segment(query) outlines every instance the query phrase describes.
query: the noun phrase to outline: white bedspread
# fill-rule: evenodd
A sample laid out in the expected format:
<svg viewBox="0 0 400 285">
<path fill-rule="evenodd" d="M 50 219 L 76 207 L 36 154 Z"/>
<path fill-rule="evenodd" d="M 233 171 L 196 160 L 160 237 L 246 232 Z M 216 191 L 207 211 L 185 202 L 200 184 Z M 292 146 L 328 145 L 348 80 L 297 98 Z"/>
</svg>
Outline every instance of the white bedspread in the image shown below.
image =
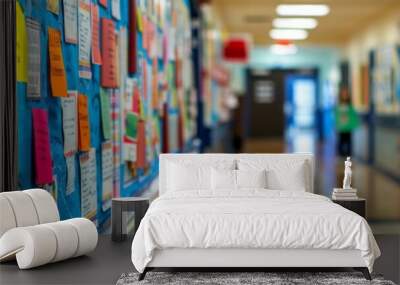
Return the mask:
<svg viewBox="0 0 400 285">
<path fill-rule="evenodd" d="M 217 197 L 209 195 L 186 191 L 184 196 L 171 193 L 165 194 L 154 201 L 142 221 L 134 238 L 132 246 L 132 261 L 136 269 L 141 273 L 151 260 L 155 249 L 176 248 L 248 248 L 335 249 L 359 249 L 367 267 L 372 272 L 374 260 L 380 256 L 380 252 L 369 226 L 362 217 L 332 202 L 328 198 L 310 193 L 295 191 L 273 191 L 250 189 L 223 194 Z"/>
</svg>

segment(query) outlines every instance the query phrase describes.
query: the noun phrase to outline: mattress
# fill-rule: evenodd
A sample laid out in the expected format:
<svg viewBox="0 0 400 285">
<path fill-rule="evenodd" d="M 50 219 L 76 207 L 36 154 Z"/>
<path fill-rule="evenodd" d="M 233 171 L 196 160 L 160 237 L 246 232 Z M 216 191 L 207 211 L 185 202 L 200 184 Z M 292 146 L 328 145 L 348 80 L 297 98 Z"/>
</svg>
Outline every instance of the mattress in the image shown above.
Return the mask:
<svg viewBox="0 0 400 285">
<path fill-rule="evenodd" d="M 360 216 L 332 202 L 328 198 L 311 193 L 296 191 L 285 191 L 258 189 L 247 189 L 233 192 L 223 192 L 219 195 L 199 195 L 198 191 L 170 192 L 163 195 L 154 201 L 140 224 L 132 244 L 132 261 L 136 269 L 141 273 L 152 260 L 156 250 L 177 248 L 182 249 L 313 249 L 350 250 L 359 250 L 367 267 L 372 271 L 374 260 L 381 254 L 367 222 Z"/>
</svg>

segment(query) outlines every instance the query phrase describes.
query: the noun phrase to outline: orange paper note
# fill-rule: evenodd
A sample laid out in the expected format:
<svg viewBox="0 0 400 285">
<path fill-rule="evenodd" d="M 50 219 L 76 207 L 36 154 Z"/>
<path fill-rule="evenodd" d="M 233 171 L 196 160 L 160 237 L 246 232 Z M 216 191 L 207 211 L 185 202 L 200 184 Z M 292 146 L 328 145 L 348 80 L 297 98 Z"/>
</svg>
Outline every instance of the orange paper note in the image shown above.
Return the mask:
<svg viewBox="0 0 400 285">
<path fill-rule="evenodd" d="M 79 150 L 82 151 L 89 151 L 90 149 L 90 129 L 88 115 L 88 103 L 87 96 L 83 95 L 84 94 L 79 94 L 78 99 L 78 116 L 79 132 L 78 130 L 79 136 Z"/>
<path fill-rule="evenodd" d="M 92 24 L 91 28 L 92 34 L 92 62 L 99 65 L 102 63 L 101 58 L 99 42 L 99 13 L 99 8 L 96 3 L 91 3 L 91 18 Z"/>
<path fill-rule="evenodd" d="M 62 53 L 61 48 L 61 34 L 59 30 L 51 28 L 48 28 L 49 46 L 50 75 L 50 82 L 51 86 L 52 96 L 59 97 L 67 97 L 67 84 L 65 71 Z"/>
<path fill-rule="evenodd" d="M 102 28 L 102 59 L 103 59 L 101 71 L 101 85 L 104 87 L 113 88 L 117 88 L 118 84 L 116 60 L 116 46 L 115 25 L 113 20 L 105 18 L 101 18 Z"/>
</svg>

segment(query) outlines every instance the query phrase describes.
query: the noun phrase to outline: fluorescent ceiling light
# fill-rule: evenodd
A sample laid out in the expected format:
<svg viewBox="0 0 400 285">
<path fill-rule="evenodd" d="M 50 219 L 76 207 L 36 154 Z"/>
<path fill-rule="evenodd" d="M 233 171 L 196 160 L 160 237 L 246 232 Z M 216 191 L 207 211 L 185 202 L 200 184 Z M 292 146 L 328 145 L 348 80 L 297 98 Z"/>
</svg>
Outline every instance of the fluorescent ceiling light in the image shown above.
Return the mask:
<svg viewBox="0 0 400 285">
<path fill-rule="evenodd" d="M 271 53 L 278 55 L 291 55 L 296 54 L 298 50 L 296 46 L 292 44 L 288 45 L 287 45 L 273 44 L 275 45 L 271 45 L 270 49 Z"/>
<path fill-rule="evenodd" d="M 308 4 L 299 5 L 293 4 L 295 5 L 287 4 L 278 5 L 278 6 L 276 10 L 277 14 L 281 16 L 324 16 L 328 14 L 329 14 L 330 10 L 329 6 L 325 5 L 306 5 Z"/>
<path fill-rule="evenodd" d="M 281 39 L 286 40 L 303 40 L 307 38 L 308 36 L 308 32 L 304 30 L 298 29 L 272 29 L 270 32 L 270 37 L 273 39 L 277 40 Z"/>
<path fill-rule="evenodd" d="M 310 18 L 277 18 L 273 20 L 273 26 L 276 28 L 280 28 L 299 29 L 315 29 L 318 23 L 316 19 Z"/>
</svg>

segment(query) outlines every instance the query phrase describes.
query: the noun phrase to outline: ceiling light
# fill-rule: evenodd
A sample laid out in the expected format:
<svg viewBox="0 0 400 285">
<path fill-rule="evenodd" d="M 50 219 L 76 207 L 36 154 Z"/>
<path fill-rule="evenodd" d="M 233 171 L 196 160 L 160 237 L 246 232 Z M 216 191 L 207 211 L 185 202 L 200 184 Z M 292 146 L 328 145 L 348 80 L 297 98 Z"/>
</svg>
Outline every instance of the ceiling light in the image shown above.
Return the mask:
<svg viewBox="0 0 400 285">
<path fill-rule="evenodd" d="M 296 54 L 298 50 L 296 46 L 292 44 L 287 45 L 273 44 L 270 48 L 271 53 L 278 55 L 291 55 Z"/>
<path fill-rule="evenodd" d="M 273 20 L 273 26 L 276 28 L 280 28 L 301 29 L 315 29 L 318 23 L 317 20 L 316 20 L 312 18 L 277 18 Z"/>
<path fill-rule="evenodd" d="M 304 30 L 298 29 L 272 29 L 270 32 L 270 37 L 273 39 L 278 40 L 282 39 L 287 40 L 303 40 L 307 38 L 308 36 L 308 32 Z"/>
<path fill-rule="evenodd" d="M 330 10 L 329 6 L 325 5 L 309 5 L 305 4 L 301 5 L 295 5 L 284 4 L 282 5 L 278 5 L 277 9 L 276 10 L 277 14 L 281 16 L 324 16 L 328 14 L 329 14 Z"/>
</svg>

